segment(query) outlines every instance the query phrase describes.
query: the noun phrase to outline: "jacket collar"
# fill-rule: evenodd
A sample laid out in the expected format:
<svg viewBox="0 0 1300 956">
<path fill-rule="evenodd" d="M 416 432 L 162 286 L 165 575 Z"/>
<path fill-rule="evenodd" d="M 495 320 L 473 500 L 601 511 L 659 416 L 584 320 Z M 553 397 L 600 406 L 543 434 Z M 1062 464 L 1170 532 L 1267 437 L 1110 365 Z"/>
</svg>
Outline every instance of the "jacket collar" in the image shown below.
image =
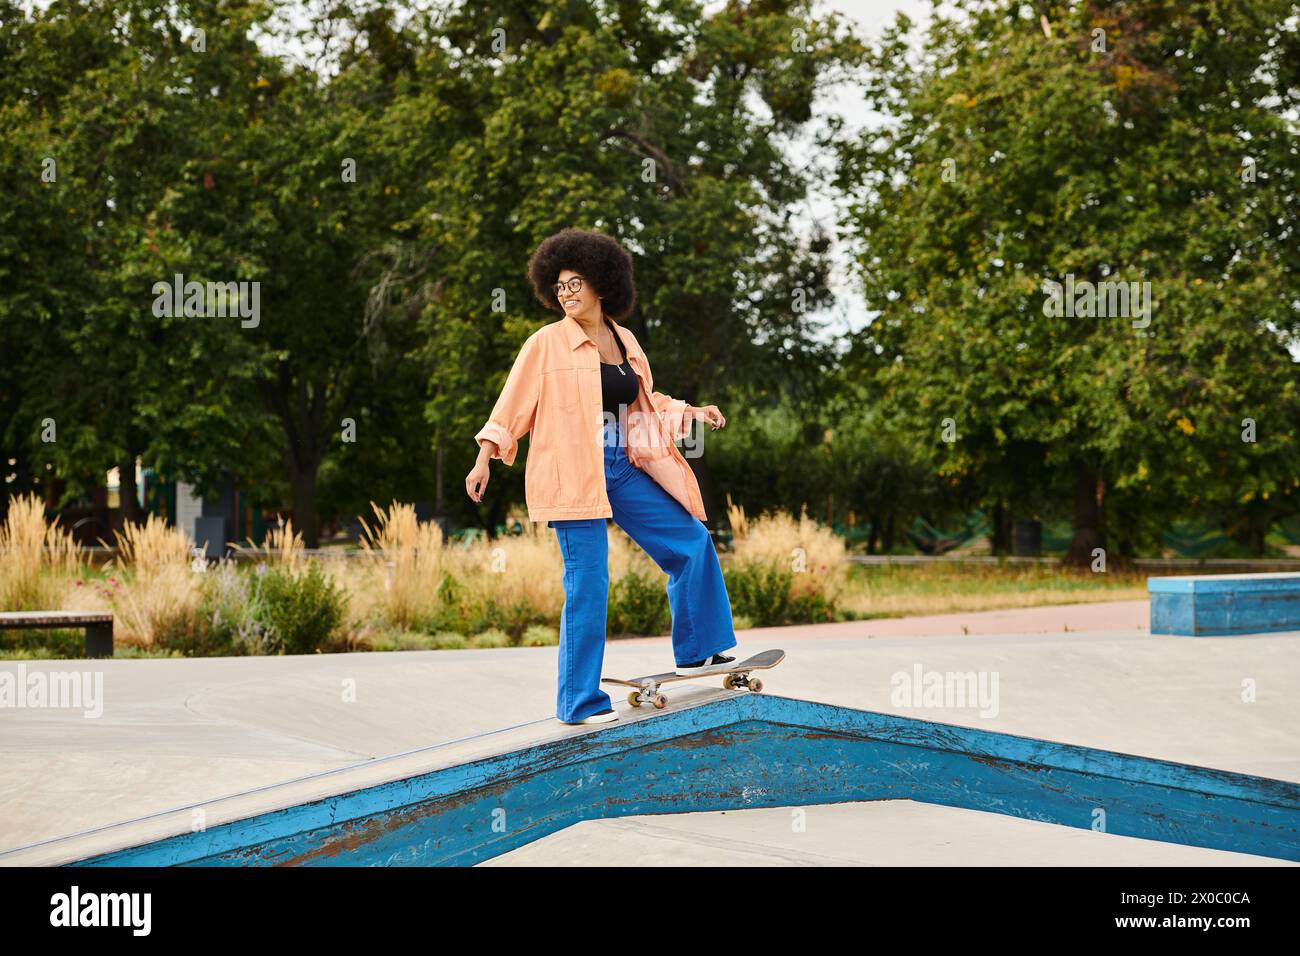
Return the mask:
<svg viewBox="0 0 1300 956">
<path fill-rule="evenodd" d="M 579 322 L 566 312 L 561 322 L 569 345 L 572 350 L 591 340 Z M 628 348 L 627 338 L 622 334 L 622 329 L 612 318 L 606 317 L 609 323 L 618 334 L 628 352 L 629 358 L 631 357 L 632 349 Z"/>
<path fill-rule="evenodd" d="M 641 386 L 636 399 L 638 406 L 648 410 L 654 408 L 648 397 L 646 383 L 649 369 L 643 367 L 645 360 L 638 347 L 630 347 L 628 337 L 623 334 L 623 329 L 611 318 L 606 317 L 622 341 L 627 353 L 628 363 Z M 589 342 L 595 343 L 589 338 L 581 325 L 567 312 L 560 322 L 571 350 L 575 350 L 584 343 Z"/>
</svg>

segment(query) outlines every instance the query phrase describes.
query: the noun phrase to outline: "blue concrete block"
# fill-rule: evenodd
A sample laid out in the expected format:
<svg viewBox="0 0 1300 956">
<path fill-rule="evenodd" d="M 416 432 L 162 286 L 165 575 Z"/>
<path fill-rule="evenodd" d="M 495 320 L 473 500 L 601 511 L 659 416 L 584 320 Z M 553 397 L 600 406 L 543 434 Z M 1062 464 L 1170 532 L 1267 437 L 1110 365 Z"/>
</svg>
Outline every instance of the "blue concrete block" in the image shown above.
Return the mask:
<svg viewBox="0 0 1300 956">
<path fill-rule="evenodd" d="M 1191 636 L 1218 636 L 1300 630 L 1300 572 L 1273 572 L 1269 573 L 1156 577 L 1147 579 L 1151 605 L 1151 633 Z"/>
<path fill-rule="evenodd" d="M 900 799 L 1004 814 L 1081 829 L 1300 861 L 1300 784 L 1019 736 L 764 694 L 740 694 L 556 739 L 266 813 L 82 858 L 72 865 L 108 866 L 381 865 L 462 865 L 482 862 L 583 820 L 623 816 Z"/>
</svg>

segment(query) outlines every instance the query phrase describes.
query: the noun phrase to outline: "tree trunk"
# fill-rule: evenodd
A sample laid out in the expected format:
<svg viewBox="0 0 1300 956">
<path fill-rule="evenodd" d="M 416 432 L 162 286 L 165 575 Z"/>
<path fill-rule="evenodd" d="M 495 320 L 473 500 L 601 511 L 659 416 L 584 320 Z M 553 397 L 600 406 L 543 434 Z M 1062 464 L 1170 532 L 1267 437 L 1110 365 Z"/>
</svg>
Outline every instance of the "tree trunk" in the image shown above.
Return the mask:
<svg viewBox="0 0 1300 956">
<path fill-rule="evenodd" d="M 879 514 L 873 514 L 870 519 L 870 530 L 867 548 L 868 554 L 872 555 L 876 554 L 881 535 L 882 521 Z"/>
<path fill-rule="evenodd" d="M 1267 549 L 1266 538 L 1274 520 L 1267 503 L 1255 498 L 1245 504 L 1239 511 L 1240 519 L 1226 529 L 1226 533 L 1233 542 L 1253 556 L 1264 557 Z"/>
<path fill-rule="evenodd" d="M 1008 529 L 1008 514 L 1003 502 L 999 500 L 994 506 L 992 516 L 991 548 L 994 556 L 1004 556 L 1010 553 Z"/>
<path fill-rule="evenodd" d="M 893 512 L 889 512 L 886 516 L 883 535 L 882 550 L 883 554 L 892 554 L 894 544 L 895 532 L 895 516 Z"/>
<path fill-rule="evenodd" d="M 445 516 L 444 481 L 444 448 L 440 438 L 436 446 L 435 459 L 435 492 L 434 515 L 440 518 Z"/>
<path fill-rule="evenodd" d="M 1102 500 L 1104 493 L 1104 485 L 1090 465 L 1080 462 L 1075 467 L 1074 533 L 1069 551 L 1065 559 L 1065 563 L 1082 567 L 1090 566 L 1094 559 L 1093 552 L 1096 548 L 1105 548 Z"/>
<path fill-rule="evenodd" d="M 293 521 L 307 548 L 319 547 L 319 519 L 316 506 L 316 484 L 318 471 L 324 454 L 320 427 L 324 412 L 324 388 L 312 389 L 306 381 L 293 382 L 289 366 L 281 361 L 275 380 L 263 380 L 260 385 L 266 404 L 279 419 L 285 438 L 282 454 L 293 495 Z"/>
<path fill-rule="evenodd" d="M 141 510 L 137 501 L 137 495 L 138 491 L 135 479 L 135 463 L 133 455 L 127 454 L 118 465 L 119 475 L 119 527 L 124 528 L 127 523 L 139 523 L 141 519 Z"/>
<path fill-rule="evenodd" d="M 316 466 L 306 469 L 292 467 L 290 476 L 293 498 L 293 521 L 295 529 L 302 535 L 305 548 L 315 548 L 319 546 L 319 522 L 316 504 Z"/>
</svg>

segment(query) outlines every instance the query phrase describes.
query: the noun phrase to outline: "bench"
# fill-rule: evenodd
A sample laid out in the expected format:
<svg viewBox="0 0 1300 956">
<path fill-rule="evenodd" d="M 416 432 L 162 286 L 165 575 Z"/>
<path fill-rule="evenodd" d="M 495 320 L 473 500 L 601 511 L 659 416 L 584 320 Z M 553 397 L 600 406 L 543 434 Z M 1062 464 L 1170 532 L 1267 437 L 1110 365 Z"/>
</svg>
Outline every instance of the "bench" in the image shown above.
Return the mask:
<svg viewBox="0 0 1300 956">
<path fill-rule="evenodd" d="M 87 658 L 113 657 L 113 618 L 112 613 L 68 611 L 31 611 L 27 612 L 0 612 L 0 630 L 19 629 L 85 628 L 85 651 Z"/>
<path fill-rule="evenodd" d="M 1272 572 L 1266 573 L 1148 577 L 1152 633 L 1189 636 L 1219 636 L 1284 631 L 1300 631 L 1300 572 Z"/>
</svg>

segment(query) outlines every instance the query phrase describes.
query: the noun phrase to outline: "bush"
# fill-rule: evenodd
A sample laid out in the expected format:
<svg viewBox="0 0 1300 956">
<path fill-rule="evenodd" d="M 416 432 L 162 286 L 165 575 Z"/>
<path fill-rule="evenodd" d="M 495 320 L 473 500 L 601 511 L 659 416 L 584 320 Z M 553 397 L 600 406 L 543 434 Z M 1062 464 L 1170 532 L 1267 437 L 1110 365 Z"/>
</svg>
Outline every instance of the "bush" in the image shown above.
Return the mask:
<svg viewBox="0 0 1300 956">
<path fill-rule="evenodd" d="M 510 646 L 510 636 L 504 631 L 497 628 L 491 628 L 476 635 L 468 641 L 468 646 L 475 648 L 493 648 Z"/>
<path fill-rule="evenodd" d="M 728 510 L 733 532 L 732 572 L 726 575 L 735 613 L 749 617 L 759 626 L 833 621 L 838 597 L 847 584 L 849 569 L 844 541 L 830 528 L 816 522 L 802 509 L 798 519 L 783 512 L 768 513 L 751 520 L 739 505 L 729 505 Z"/>
<path fill-rule="evenodd" d="M 440 607 L 432 611 L 422 613 L 414 618 L 411 624 L 410 630 L 430 635 L 453 631 L 463 626 L 463 619 L 457 608 Z"/>
<path fill-rule="evenodd" d="M 10 497 L 5 521 L 0 524 L 0 611 L 42 610 L 57 607 L 64 580 L 79 574 L 83 551 L 74 541 L 70 532 L 56 523 L 46 525 L 44 504 L 35 493 Z"/>
<path fill-rule="evenodd" d="M 762 626 L 769 626 L 783 622 L 786 615 L 792 574 L 775 565 L 764 562 L 749 562 L 724 569 L 724 575 L 734 617 L 739 614 Z"/>
<path fill-rule="evenodd" d="M 832 620 L 834 616 L 833 602 L 817 591 L 793 593 L 794 573 L 773 562 L 753 561 L 733 566 L 724 572 L 725 579 L 733 610 L 733 623 L 737 615 L 759 626 L 776 626 L 788 624 L 817 623 Z"/>
<path fill-rule="evenodd" d="M 618 579 L 612 587 L 608 607 L 608 633 L 619 634 L 661 635 L 671 628 L 671 612 L 663 582 L 632 570 Z"/>
<path fill-rule="evenodd" d="M 469 643 L 466 637 L 460 633 L 445 631 L 434 635 L 432 640 L 435 648 L 447 650 L 454 649 L 464 649 L 468 647 Z"/>
<path fill-rule="evenodd" d="M 114 616 L 115 646 L 131 646 L 181 653 L 203 653 L 207 623 L 203 615 L 204 591 L 201 574 L 195 573 L 187 563 L 142 563 L 103 577 L 90 576 L 74 584 L 75 600 L 80 607 L 87 609 L 110 608 Z"/>
<path fill-rule="evenodd" d="M 266 648 L 270 653 L 289 654 L 312 653 L 328 641 L 342 624 L 346 601 L 346 594 L 328 579 L 315 561 L 308 561 L 305 571 L 296 574 L 285 568 L 269 569 L 260 564 L 256 574 L 251 601 L 253 620 L 264 628 Z"/>
<path fill-rule="evenodd" d="M 803 623 L 824 623 L 836 620 L 836 613 L 834 603 L 821 593 L 811 592 L 793 594 L 788 606 L 786 623 L 796 624 Z"/>
<path fill-rule="evenodd" d="M 429 634 L 392 629 L 372 637 L 369 643 L 369 649 L 375 651 L 396 651 L 429 650 L 436 649 L 437 645 L 433 636 Z"/>
<path fill-rule="evenodd" d="M 544 625 L 532 625 L 527 628 L 522 635 L 521 646 L 556 646 L 559 642 L 559 633 L 557 628 Z"/>
<path fill-rule="evenodd" d="M 499 630 L 508 634 L 518 633 L 531 624 L 540 623 L 546 619 L 538 609 L 523 599 L 515 599 L 507 604 L 490 598 L 480 607 L 468 613 L 459 623 L 461 628 L 471 633 L 479 633 L 490 630 Z"/>
<path fill-rule="evenodd" d="M 174 650 L 148 649 L 131 646 L 127 646 L 119 649 L 115 648 L 114 658 L 141 659 L 175 659 L 185 657 L 179 652 Z"/>
<path fill-rule="evenodd" d="M 198 616 L 200 624 L 194 631 L 189 641 L 173 639 L 166 642 L 166 646 L 193 656 L 238 653 L 247 649 L 248 639 L 255 625 L 250 616 L 250 590 L 247 573 L 240 570 L 233 560 L 225 559 L 214 565 L 203 577 L 202 584 L 203 594 Z"/>
</svg>

